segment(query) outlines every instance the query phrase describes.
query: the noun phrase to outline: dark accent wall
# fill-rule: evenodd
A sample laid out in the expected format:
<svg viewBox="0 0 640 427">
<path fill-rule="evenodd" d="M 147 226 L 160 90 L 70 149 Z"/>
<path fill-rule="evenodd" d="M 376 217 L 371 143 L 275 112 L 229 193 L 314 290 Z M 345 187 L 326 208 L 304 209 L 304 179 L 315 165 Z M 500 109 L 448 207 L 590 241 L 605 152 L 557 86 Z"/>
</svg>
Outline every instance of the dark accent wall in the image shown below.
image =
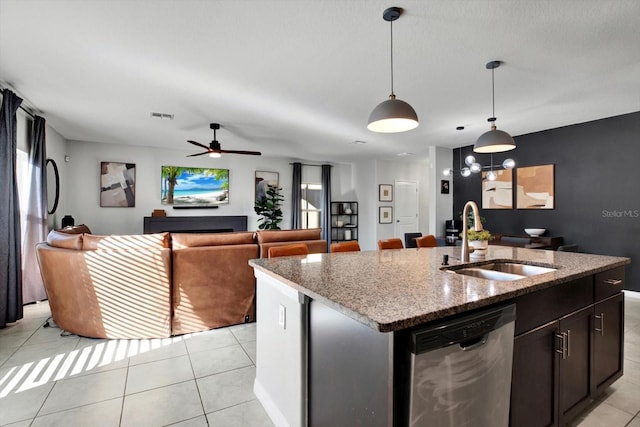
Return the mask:
<svg viewBox="0 0 640 427">
<path fill-rule="evenodd" d="M 625 289 L 640 291 L 640 268 L 636 265 L 640 260 L 640 112 L 628 114 L 515 137 L 517 148 L 511 152 L 493 154 L 494 164 L 501 164 L 504 159 L 510 157 L 515 160 L 518 167 L 555 164 L 555 210 L 526 210 L 516 209 L 515 170 L 514 175 L 514 210 L 481 210 L 481 214 L 485 219 L 485 227 L 494 233 L 524 234 L 524 228 L 546 228 L 548 236 L 563 236 L 565 244 L 578 243 L 580 252 L 630 257 L 633 263 L 627 267 Z M 481 177 L 478 173 L 468 178 L 462 178 L 457 171 L 453 181 L 454 201 L 454 212 L 457 218 L 467 200 L 475 200 L 481 208 Z M 454 150 L 454 169 L 459 169 L 460 153 L 463 161 L 466 155 L 473 154 L 483 166 L 490 164 L 490 155 L 472 153 L 473 145 Z"/>
</svg>

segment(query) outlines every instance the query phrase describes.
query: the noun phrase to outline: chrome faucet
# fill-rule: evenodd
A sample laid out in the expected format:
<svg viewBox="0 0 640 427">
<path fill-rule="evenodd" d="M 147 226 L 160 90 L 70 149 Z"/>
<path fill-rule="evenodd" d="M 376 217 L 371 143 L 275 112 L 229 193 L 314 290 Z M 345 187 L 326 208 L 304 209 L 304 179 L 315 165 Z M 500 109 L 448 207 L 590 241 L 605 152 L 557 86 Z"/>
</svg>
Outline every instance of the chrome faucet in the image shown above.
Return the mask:
<svg viewBox="0 0 640 427">
<path fill-rule="evenodd" d="M 462 214 L 463 215 L 462 240 L 461 258 L 461 262 L 469 262 L 468 232 L 468 216 L 469 208 L 471 208 L 473 213 L 474 219 L 474 231 L 482 231 L 483 229 L 481 221 L 477 204 L 473 201 L 468 201 L 464 206 Z"/>
</svg>

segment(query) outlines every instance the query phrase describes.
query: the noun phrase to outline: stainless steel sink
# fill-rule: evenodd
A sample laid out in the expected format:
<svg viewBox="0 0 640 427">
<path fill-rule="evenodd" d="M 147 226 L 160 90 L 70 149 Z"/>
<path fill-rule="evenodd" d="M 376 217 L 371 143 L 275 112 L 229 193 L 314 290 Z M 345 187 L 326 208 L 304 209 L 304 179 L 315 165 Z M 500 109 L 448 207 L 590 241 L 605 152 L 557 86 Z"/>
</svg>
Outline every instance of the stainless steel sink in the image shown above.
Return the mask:
<svg viewBox="0 0 640 427">
<path fill-rule="evenodd" d="M 509 262 L 493 262 L 493 263 L 481 265 L 477 267 L 486 270 L 490 270 L 524 276 L 532 276 L 555 271 L 558 269 L 542 266 Z"/>
<path fill-rule="evenodd" d="M 550 266 L 534 265 L 508 261 L 495 261 L 489 263 L 466 266 L 464 265 L 446 268 L 443 270 L 455 273 L 489 280 L 502 281 L 513 281 L 537 275 L 556 271 L 557 269 Z"/>
</svg>

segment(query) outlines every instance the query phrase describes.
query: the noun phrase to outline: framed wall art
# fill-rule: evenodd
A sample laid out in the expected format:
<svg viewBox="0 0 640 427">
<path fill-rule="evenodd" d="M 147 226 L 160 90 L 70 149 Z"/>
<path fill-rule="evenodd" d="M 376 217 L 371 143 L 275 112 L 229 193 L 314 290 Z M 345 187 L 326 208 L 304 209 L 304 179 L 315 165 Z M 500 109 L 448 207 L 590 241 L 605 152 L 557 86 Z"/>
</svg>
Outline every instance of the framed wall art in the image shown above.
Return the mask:
<svg viewBox="0 0 640 427">
<path fill-rule="evenodd" d="M 517 209 L 554 209 L 555 202 L 554 191 L 554 164 L 535 166 L 517 168 L 516 174 L 517 194 Z"/>
<path fill-rule="evenodd" d="M 380 206 L 379 209 L 379 223 L 382 224 L 388 224 L 392 223 L 393 219 L 393 208 L 390 206 Z"/>
<path fill-rule="evenodd" d="M 487 172 L 482 171 L 482 209 L 513 209 L 513 176 L 512 169 L 494 170 L 497 176 L 495 180 L 491 181 L 487 179 Z"/>
<path fill-rule="evenodd" d="M 449 194 L 450 192 L 450 184 L 449 180 L 441 180 L 441 186 L 440 191 L 441 189 L 441 194 Z"/>
<path fill-rule="evenodd" d="M 229 169 L 162 166 L 161 171 L 161 205 L 173 205 L 173 208 L 214 208 L 224 204 L 229 204 Z"/>
<path fill-rule="evenodd" d="M 266 197 L 266 193 L 269 188 L 278 188 L 279 180 L 279 172 L 259 171 L 255 171 L 255 202 L 261 199 Z"/>
<path fill-rule="evenodd" d="M 382 202 L 392 202 L 393 200 L 393 186 L 389 184 L 380 184 L 379 187 L 379 201 Z"/>
<path fill-rule="evenodd" d="M 100 207 L 135 207 L 135 164 L 116 162 L 101 162 L 100 171 Z"/>
</svg>

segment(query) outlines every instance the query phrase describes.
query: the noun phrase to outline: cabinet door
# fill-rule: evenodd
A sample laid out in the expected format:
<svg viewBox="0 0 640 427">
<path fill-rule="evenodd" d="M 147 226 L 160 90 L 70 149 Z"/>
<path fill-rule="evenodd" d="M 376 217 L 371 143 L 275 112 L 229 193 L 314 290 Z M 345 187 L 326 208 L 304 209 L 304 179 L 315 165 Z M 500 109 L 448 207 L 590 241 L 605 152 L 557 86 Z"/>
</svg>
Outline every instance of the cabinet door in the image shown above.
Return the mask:
<svg viewBox="0 0 640 427">
<path fill-rule="evenodd" d="M 596 393 L 599 393 L 622 375 L 623 368 L 624 318 L 624 295 L 620 293 L 595 304 L 594 318 L 593 386 Z"/>
<path fill-rule="evenodd" d="M 555 337 L 558 332 L 558 321 L 553 321 L 516 337 L 514 343 L 514 349 L 510 419 L 510 425 L 514 427 L 543 426 L 557 425 L 557 401 L 556 397 L 557 371 L 555 367 L 559 355 L 556 351 Z"/>
<path fill-rule="evenodd" d="M 591 383 L 590 379 L 591 369 L 591 321 L 593 313 L 593 306 L 591 305 L 559 320 L 559 335 L 564 338 L 557 337 L 560 342 L 565 341 L 560 347 L 559 374 L 559 411 L 560 421 L 572 418 L 590 402 Z"/>
</svg>

